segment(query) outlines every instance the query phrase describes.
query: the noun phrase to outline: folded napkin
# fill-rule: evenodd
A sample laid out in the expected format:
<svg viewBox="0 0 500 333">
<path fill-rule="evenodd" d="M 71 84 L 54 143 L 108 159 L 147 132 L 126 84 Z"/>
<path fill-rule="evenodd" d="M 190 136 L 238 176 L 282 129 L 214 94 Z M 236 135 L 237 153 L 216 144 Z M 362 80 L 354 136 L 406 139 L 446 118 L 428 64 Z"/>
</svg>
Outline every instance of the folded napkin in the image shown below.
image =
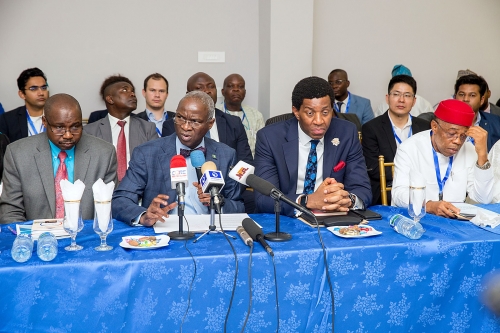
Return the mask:
<svg viewBox="0 0 500 333">
<path fill-rule="evenodd" d="M 115 185 L 114 180 L 107 184 L 106 185 L 100 177 L 92 186 L 93 194 L 94 195 L 95 209 L 98 221 L 99 228 L 102 232 L 106 232 L 108 227 L 111 216 L 111 200 Z"/>
<path fill-rule="evenodd" d="M 493 228 L 497 227 L 500 223 L 500 214 L 498 214 L 494 212 L 486 210 L 478 210 L 475 217 L 470 220 L 471 222 L 480 227 L 491 226 L 489 227 Z"/>
<path fill-rule="evenodd" d="M 78 221 L 80 217 L 80 202 L 85 188 L 85 184 L 81 180 L 77 180 L 73 183 L 72 183 L 65 179 L 60 181 L 60 185 L 64 201 L 65 213 L 65 217 L 67 218 L 69 227 L 72 231 L 76 231 L 78 228 Z"/>
</svg>

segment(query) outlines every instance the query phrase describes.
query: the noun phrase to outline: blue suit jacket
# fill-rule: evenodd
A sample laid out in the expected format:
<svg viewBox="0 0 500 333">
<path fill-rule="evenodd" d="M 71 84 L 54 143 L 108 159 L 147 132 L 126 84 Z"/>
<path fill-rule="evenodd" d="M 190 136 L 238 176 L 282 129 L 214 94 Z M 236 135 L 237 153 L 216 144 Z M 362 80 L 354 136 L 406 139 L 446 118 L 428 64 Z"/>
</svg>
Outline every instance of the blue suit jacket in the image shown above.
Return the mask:
<svg viewBox="0 0 500 333">
<path fill-rule="evenodd" d="M 267 126 L 257 132 L 257 138 L 255 154 L 255 174 L 273 184 L 292 200 L 296 200 L 299 194 L 296 194 L 298 173 L 298 157 L 299 153 L 298 122 L 296 118 L 291 119 Z M 331 123 L 324 137 L 323 172 L 323 179 L 330 177 L 345 185 L 345 190 L 357 195 L 367 206 L 371 203 L 372 196 L 370 183 L 356 127 L 353 123 L 333 117 Z M 257 212 L 274 213 L 274 200 L 255 191 Z M 293 207 L 283 203 L 281 214 L 290 216 L 294 214 Z M 341 161 L 345 161 L 346 166 L 337 172 L 332 169 Z M 340 143 L 335 147 L 332 142 L 333 138 L 338 138 Z"/>
<path fill-rule="evenodd" d="M 112 212 L 113 218 L 129 223 L 147 209 L 154 198 L 159 194 L 165 194 L 169 196 L 169 203 L 177 200 L 175 189 L 171 189 L 170 176 L 170 160 L 176 153 L 176 134 L 150 141 L 139 146 L 133 151 L 126 174 L 113 194 L 112 205 Z M 237 182 L 227 177 L 231 167 L 237 163 L 235 153 L 232 148 L 205 137 L 205 146 L 207 150 L 206 161 L 213 161 L 225 177 L 225 185 L 221 192 L 226 200 L 223 209 L 224 213 L 244 213 L 244 207 L 241 197 L 241 188 Z M 138 202 L 142 197 L 142 205 L 138 207 Z"/>
<path fill-rule="evenodd" d="M 362 125 L 374 118 L 374 114 L 369 99 L 355 95 L 351 93 L 350 96 L 351 101 L 349 108 L 349 112 L 357 115 L 360 120 Z"/>
<path fill-rule="evenodd" d="M 484 129 L 488 132 L 488 138 L 487 145 L 488 153 L 492 147 L 500 138 L 500 116 L 482 111 L 479 111 L 481 118 L 479 126 Z"/>
<path fill-rule="evenodd" d="M 244 127 L 238 117 L 225 113 L 218 109 L 215 109 L 215 114 L 219 138 L 219 142 L 221 142 L 236 150 L 237 161 L 242 160 L 250 164 L 253 164 L 253 159 Z M 168 118 L 163 124 L 162 137 L 167 136 L 175 133 L 173 118 Z"/>
</svg>

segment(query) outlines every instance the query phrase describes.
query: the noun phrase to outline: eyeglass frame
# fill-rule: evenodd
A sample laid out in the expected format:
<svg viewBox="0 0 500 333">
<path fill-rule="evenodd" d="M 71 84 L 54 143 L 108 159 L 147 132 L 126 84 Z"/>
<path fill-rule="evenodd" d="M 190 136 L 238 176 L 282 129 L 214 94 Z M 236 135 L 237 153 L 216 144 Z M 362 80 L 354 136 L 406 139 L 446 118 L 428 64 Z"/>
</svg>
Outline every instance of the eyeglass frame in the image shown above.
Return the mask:
<svg viewBox="0 0 500 333">
<path fill-rule="evenodd" d="M 415 97 L 415 94 L 408 93 L 404 93 L 397 91 L 393 91 L 389 93 L 390 96 L 395 98 L 398 99 L 399 99 L 402 95 L 404 99 L 407 100 L 411 99 Z"/>
<path fill-rule="evenodd" d="M 436 119 L 434 119 L 434 120 L 438 126 L 442 129 L 448 139 L 453 141 L 457 139 L 457 138 L 460 139 L 461 142 L 465 142 L 467 139 L 468 135 L 464 134 L 460 134 L 456 133 L 455 134 L 451 134 L 442 127 Z M 463 136 L 463 140 L 462 138 Z"/>
<path fill-rule="evenodd" d="M 30 90 L 28 91 L 35 92 L 39 90 L 39 89 L 43 91 L 49 91 L 49 85 L 47 84 L 40 86 L 33 85 L 35 86 L 26 87 L 24 90 L 25 91 Z"/>
<path fill-rule="evenodd" d="M 174 123 L 175 124 L 181 126 L 185 125 L 186 124 L 194 129 L 196 129 L 200 128 L 203 124 L 207 123 L 211 120 L 214 118 L 211 118 L 209 119 L 205 122 L 201 122 L 190 120 L 187 119 L 181 116 L 176 113 L 176 114 L 173 119 Z M 178 123 L 177 120 L 177 119 L 181 120 L 182 118 L 182 123 Z"/>
<path fill-rule="evenodd" d="M 336 85 L 340 85 L 344 83 L 344 82 L 348 82 L 350 80 L 344 79 L 339 79 L 329 82 L 331 86 Z"/>
<path fill-rule="evenodd" d="M 82 133 L 83 131 L 83 124 L 79 123 L 81 124 L 78 126 L 78 132 L 76 133 L 72 132 L 71 127 L 70 129 L 66 128 L 68 127 L 60 128 L 61 132 L 63 130 L 65 131 L 62 133 L 57 133 L 53 128 L 54 126 L 50 124 L 45 116 L 43 116 L 43 118 L 47 124 L 52 133 L 55 133 L 53 134 L 59 136 L 63 136 L 68 132 L 69 132 L 73 135 L 78 135 Z"/>
</svg>

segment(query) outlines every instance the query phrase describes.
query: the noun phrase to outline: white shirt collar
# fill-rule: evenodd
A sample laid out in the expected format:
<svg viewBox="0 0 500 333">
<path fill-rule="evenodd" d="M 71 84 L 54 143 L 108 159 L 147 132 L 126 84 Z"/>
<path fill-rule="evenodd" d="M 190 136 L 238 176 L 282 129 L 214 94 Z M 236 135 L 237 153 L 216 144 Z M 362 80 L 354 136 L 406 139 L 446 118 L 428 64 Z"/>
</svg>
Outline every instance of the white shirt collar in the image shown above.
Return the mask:
<svg viewBox="0 0 500 333">
<path fill-rule="evenodd" d="M 123 119 L 119 119 L 115 117 L 108 113 L 108 117 L 110 122 L 111 129 L 112 128 L 116 126 L 117 126 L 117 122 L 121 120 L 126 121 L 127 124 L 131 123 L 130 122 L 130 116 L 127 116 L 127 117 Z"/>
</svg>

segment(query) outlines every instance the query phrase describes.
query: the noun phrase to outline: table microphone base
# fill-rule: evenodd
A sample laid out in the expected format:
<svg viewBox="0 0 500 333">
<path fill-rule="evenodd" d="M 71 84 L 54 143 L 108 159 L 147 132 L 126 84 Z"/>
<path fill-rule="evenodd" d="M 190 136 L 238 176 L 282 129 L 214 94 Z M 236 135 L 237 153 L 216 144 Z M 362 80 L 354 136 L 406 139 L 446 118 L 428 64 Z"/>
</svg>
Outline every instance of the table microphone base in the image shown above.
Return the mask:
<svg viewBox="0 0 500 333">
<path fill-rule="evenodd" d="M 192 238 L 196 235 L 195 234 L 191 232 L 186 232 L 174 231 L 167 234 L 172 240 L 187 240 Z"/>
<path fill-rule="evenodd" d="M 287 241 L 291 240 L 292 237 L 291 234 L 284 232 L 271 232 L 264 235 L 264 238 L 269 241 L 280 242 Z"/>
</svg>

